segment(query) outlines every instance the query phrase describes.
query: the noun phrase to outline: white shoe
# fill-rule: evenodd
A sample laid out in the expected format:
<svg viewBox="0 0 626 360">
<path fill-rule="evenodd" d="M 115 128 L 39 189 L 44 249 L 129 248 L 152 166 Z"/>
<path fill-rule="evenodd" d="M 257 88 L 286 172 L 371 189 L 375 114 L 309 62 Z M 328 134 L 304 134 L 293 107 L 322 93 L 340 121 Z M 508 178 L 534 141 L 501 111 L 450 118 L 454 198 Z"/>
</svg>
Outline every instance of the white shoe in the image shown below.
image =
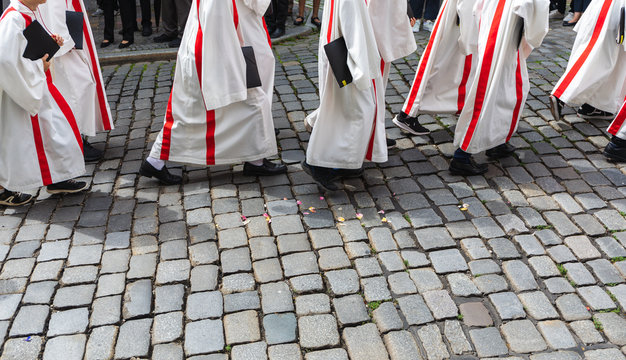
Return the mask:
<svg viewBox="0 0 626 360">
<path fill-rule="evenodd" d="M 416 22 L 412 29 L 413 32 L 416 33 L 420 31 L 421 20 L 416 20 Z"/>
<path fill-rule="evenodd" d="M 563 18 L 563 19 L 564 22 L 568 22 L 573 19 L 574 15 L 574 13 L 570 12 Z"/>
<path fill-rule="evenodd" d="M 564 14 L 555 9 L 556 10 L 552 10 L 549 14 L 549 18 L 552 19 L 560 19 L 564 17 Z"/>
<path fill-rule="evenodd" d="M 434 22 L 430 20 L 426 20 L 423 25 L 423 29 L 429 32 L 432 32 L 434 26 Z"/>
</svg>

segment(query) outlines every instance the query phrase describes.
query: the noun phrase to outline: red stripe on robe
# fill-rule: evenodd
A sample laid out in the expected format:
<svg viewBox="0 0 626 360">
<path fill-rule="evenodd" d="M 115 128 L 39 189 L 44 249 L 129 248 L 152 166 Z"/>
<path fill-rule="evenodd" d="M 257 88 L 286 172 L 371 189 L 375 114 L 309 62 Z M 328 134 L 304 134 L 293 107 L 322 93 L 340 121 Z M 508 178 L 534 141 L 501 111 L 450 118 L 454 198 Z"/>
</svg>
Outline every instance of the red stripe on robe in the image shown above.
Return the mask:
<svg viewBox="0 0 626 360">
<path fill-rule="evenodd" d="M 518 52 L 518 58 L 516 72 L 516 95 L 517 101 L 513 113 L 510 129 L 507 137 L 505 142 L 508 142 L 512 136 L 512 135 L 516 128 L 519 118 L 522 105 L 523 95 L 523 82 L 521 70 L 521 61 L 519 51 Z"/>
<path fill-rule="evenodd" d="M 112 130 L 111 121 L 107 108 L 107 101 L 104 89 L 103 81 L 98 66 L 97 52 L 94 48 L 94 44 L 89 32 L 87 21 L 83 21 L 83 27 L 84 43 L 86 43 L 91 64 L 91 69 L 95 79 L 96 83 L 97 99 L 104 130 Z M 81 5 L 79 0 L 73 0 L 72 4 L 75 11 L 83 12 L 84 15 L 85 12 Z"/>
<path fill-rule="evenodd" d="M 464 69 L 461 82 L 458 89 L 457 108 L 458 109 L 457 114 L 460 114 L 465 104 L 466 94 L 466 86 L 469 79 L 469 76 L 471 72 L 472 60 L 472 54 L 466 56 L 465 62 Z"/>
<path fill-rule="evenodd" d="M 409 114 L 413 108 L 416 97 L 424 76 L 426 67 L 429 61 L 435 39 L 438 33 L 439 28 L 441 20 L 441 16 L 437 18 L 437 19 L 430 37 L 429 42 L 424 52 L 422 59 L 421 59 L 419 68 L 409 94 L 409 98 L 407 103 L 404 109 L 404 114 Z M 443 14 L 447 5 L 449 4 L 447 0 L 443 5 L 440 14 Z"/>
<path fill-rule="evenodd" d="M 608 12 L 611 6 L 612 0 L 605 0 L 601 10 L 591 38 L 584 51 L 571 68 L 566 74 L 559 86 L 552 94 L 559 99 L 567 89 L 587 59 L 590 53 L 595 46 L 606 21 Z"/>
<path fill-rule="evenodd" d="M 499 0 L 490 30 L 483 60 L 480 70 L 477 87 L 477 92 L 474 104 L 473 114 L 463 142 L 461 145 L 462 150 L 467 151 L 477 125 L 478 120 L 481 114 L 484 100 L 489 80 L 498 33 L 503 14 L 504 7 L 507 1 L 505 0 Z"/>
<path fill-rule="evenodd" d="M 613 135 L 617 135 L 624 122 L 625 120 L 626 122 L 626 98 L 621 108 L 613 122 L 611 124 L 609 128 L 608 132 Z"/>
<path fill-rule="evenodd" d="M 43 184 L 45 186 L 52 184 L 51 174 L 50 171 L 45 151 L 42 138 L 38 115 L 34 115 L 36 116 L 31 116 L 31 123 L 33 130 L 33 134 L 38 161 L 39 166 Z"/>
</svg>

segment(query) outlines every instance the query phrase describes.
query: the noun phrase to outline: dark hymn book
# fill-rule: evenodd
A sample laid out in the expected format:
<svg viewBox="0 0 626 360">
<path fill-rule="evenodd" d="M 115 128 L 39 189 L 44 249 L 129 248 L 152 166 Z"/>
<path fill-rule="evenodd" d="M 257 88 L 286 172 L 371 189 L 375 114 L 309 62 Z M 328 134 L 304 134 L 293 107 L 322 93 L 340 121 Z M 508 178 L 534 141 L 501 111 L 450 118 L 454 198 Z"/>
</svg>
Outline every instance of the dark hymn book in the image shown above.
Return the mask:
<svg viewBox="0 0 626 360">
<path fill-rule="evenodd" d="M 27 45 L 23 55 L 24 57 L 34 61 L 42 58 L 45 54 L 49 54 L 48 62 L 60 48 L 56 41 L 51 37 L 37 20 L 35 20 L 22 32 L 27 40 Z"/>
<path fill-rule="evenodd" d="M 346 86 L 352 82 L 353 78 L 348 65 L 348 49 L 344 38 L 341 37 L 323 46 L 332 71 L 338 83 L 340 88 Z"/>
<path fill-rule="evenodd" d="M 252 46 L 246 46 L 242 48 L 243 53 L 246 63 L 246 76 L 247 88 L 253 88 L 262 86 L 255 55 Z"/>
<path fill-rule="evenodd" d="M 66 11 L 66 22 L 69 33 L 71 37 L 75 44 L 75 49 L 83 49 L 83 32 L 84 20 L 82 12 Z"/>
</svg>

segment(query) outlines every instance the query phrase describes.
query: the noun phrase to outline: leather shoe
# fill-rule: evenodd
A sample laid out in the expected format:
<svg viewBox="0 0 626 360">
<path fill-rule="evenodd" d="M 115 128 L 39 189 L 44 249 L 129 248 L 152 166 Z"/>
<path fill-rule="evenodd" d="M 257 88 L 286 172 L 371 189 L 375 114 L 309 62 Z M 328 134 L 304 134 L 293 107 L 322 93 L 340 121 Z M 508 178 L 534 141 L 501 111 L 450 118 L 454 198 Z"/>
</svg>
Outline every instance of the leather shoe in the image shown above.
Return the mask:
<svg viewBox="0 0 626 360">
<path fill-rule="evenodd" d="M 550 109 L 553 116 L 556 121 L 560 120 L 562 111 L 562 108 L 564 104 L 562 101 L 553 95 L 552 94 L 549 98 L 550 102 Z"/>
<path fill-rule="evenodd" d="M 286 173 L 287 171 L 287 166 L 283 164 L 278 164 L 271 162 L 267 159 L 263 159 L 263 164 L 258 166 L 252 164 L 248 162 L 244 163 L 243 174 L 245 176 L 268 176 Z"/>
<path fill-rule="evenodd" d="M 83 150 L 84 158 L 85 162 L 91 162 L 98 161 L 103 158 L 104 153 L 103 151 L 95 148 L 86 140 L 84 140 L 83 143 Z"/>
<path fill-rule="evenodd" d="M 285 29 L 283 28 L 277 28 L 270 34 L 270 38 L 274 39 L 275 38 L 281 37 L 281 36 L 285 35 Z"/>
<path fill-rule="evenodd" d="M 159 182 L 165 185 L 174 185 L 182 183 L 182 177 L 169 173 L 165 165 L 160 171 L 153 167 L 147 160 L 144 160 L 140 167 L 139 174 L 143 176 L 151 178 L 153 177 L 159 180 Z"/>
<path fill-rule="evenodd" d="M 332 181 L 337 178 L 332 169 L 309 165 L 304 159 L 301 163 L 303 170 L 309 175 L 310 175 L 317 184 L 324 189 L 330 191 L 336 191 L 340 188 Z"/>
<path fill-rule="evenodd" d="M 105 40 L 107 41 L 102 41 L 100 45 L 101 48 L 105 48 L 113 44 L 113 41 Z"/>
<path fill-rule="evenodd" d="M 157 36 L 153 39 L 155 43 L 162 43 L 169 42 L 175 39 L 177 37 L 164 34 L 160 34 L 162 35 Z"/>
<path fill-rule="evenodd" d="M 626 162 L 626 140 L 618 139 L 620 138 L 613 137 L 609 143 L 608 143 L 603 152 L 603 155 L 607 157 L 608 159 L 619 162 Z"/>
<path fill-rule="evenodd" d="M 455 158 L 451 161 L 449 169 L 450 172 L 455 175 L 468 176 L 484 174 L 488 169 L 487 164 L 477 164 L 474 159 L 470 157 L 468 162 L 464 162 L 459 160 Z"/>
<path fill-rule="evenodd" d="M 396 146 L 397 143 L 398 142 L 394 139 L 387 138 L 386 140 L 387 146 L 388 148 Z"/>
<path fill-rule="evenodd" d="M 515 152 L 516 148 L 512 145 L 508 143 L 504 143 L 493 148 L 487 150 L 486 153 L 487 156 L 494 159 L 503 158 L 511 155 Z"/>
<path fill-rule="evenodd" d="M 358 169 L 335 169 L 333 172 L 335 176 L 334 180 L 337 180 L 343 178 L 353 178 L 363 176 L 364 168 L 362 167 Z"/>
<path fill-rule="evenodd" d="M 142 36 L 145 37 L 151 36 L 153 32 L 151 27 L 147 26 L 144 26 L 142 30 Z"/>
<path fill-rule="evenodd" d="M 120 49 L 122 49 L 130 47 L 134 42 L 135 41 L 129 41 L 125 43 L 123 42 L 121 42 L 118 47 Z"/>
</svg>

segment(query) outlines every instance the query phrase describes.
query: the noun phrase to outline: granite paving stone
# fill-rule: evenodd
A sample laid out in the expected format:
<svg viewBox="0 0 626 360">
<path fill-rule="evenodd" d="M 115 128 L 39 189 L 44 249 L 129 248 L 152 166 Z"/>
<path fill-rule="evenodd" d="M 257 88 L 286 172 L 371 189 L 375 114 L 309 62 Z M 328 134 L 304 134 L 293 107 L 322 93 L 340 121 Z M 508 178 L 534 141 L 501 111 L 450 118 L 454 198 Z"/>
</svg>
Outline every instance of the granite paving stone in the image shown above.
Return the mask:
<svg viewBox="0 0 626 360">
<path fill-rule="evenodd" d="M 162 128 L 176 68 L 175 51 L 153 41 L 163 30 L 154 26 L 155 35 L 138 37 L 128 49 L 106 48 L 98 51 L 114 129 L 87 138 L 93 146 L 104 151 L 103 160 L 88 163 L 80 178 L 91 186 L 86 192 L 57 197 L 38 190 L 35 202 L 21 207 L 0 207 L 0 359 L 128 359 L 253 360 L 444 359 L 505 358 L 520 360 L 624 359 L 623 310 L 626 306 L 626 177 L 622 163 L 609 161 L 601 152 L 611 136 L 605 132 L 611 120 L 587 121 L 575 115 L 576 108 L 564 107 L 562 119 L 551 119 L 549 95 L 565 70 L 576 33 L 552 18 L 544 42 L 527 59 L 530 84 L 529 95 L 510 143 L 516 147 L 515 156 L 495 160 L 478 153 L 475 161 L 490 165 L 487 174 L 463 177 L 447 171 L 453 152 L 454 114 L 421 114 L 418 120 L 432 131 L 420 137 L 405 133 L 391 121 L 402 109 L 431 33 L 415 32 L 417 51 L 388 65 L 390 83 L 386 90 L 384 131 L 397 142 L 384 163 L 365 162 L 362 176 L 336 181 L 341 190 L 325 193 L 301 167 L 311 136 L 303 122 L 319 105 L 319 35 L 308 21 L 312 16 L 312 1 L 304 2 L 306 25 L 298 28 L 286 19 L 287 39 L 272 39 L 276 67 L 271 107 L 279 153 L 268 160 L 287 165 L 287 173 L 274 176 L 244 176 L 242 163 L 202 166 L 168 162 L 169 172 L 183 176 L 183 184 L 166 186 L 138 174 L 140 165 Z M 96 44 L 102 41 L 103 16 L 89 16 Z M 91 14 L 97 7 L 94 0 L 84 3 Z M 245 313 L 249 320 L 232 322 Z"/>
</svg>

